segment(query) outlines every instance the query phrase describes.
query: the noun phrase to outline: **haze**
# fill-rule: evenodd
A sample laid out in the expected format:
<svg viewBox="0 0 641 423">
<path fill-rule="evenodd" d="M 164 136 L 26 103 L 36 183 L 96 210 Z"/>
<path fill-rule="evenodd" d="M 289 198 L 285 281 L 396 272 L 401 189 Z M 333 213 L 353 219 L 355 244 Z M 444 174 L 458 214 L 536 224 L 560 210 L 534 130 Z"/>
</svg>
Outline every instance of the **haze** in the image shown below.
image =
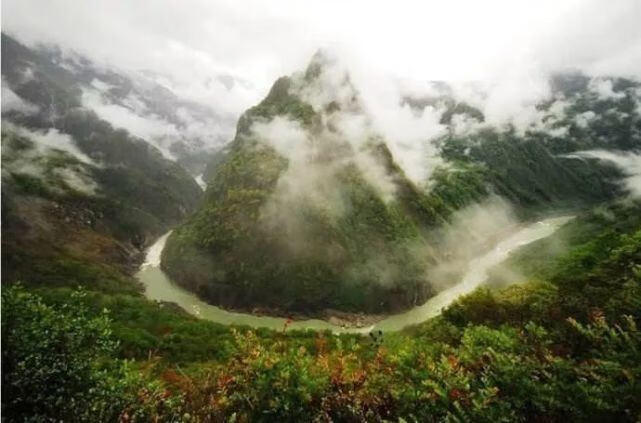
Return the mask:
<svg viewBox="0 0 641 423">
<path fill-rule="evenodd" d="M 132 69 L 151 69 L 163 75 L 165 84 L 181 95 L 236 115 L 262 98 L 275 78 L 302 68 L 317 48 L 328 48 L 341 57 L 355 74 L 366 69 L 370 80 L 377 75 L 403 80 L 406 87 L 416 87 L 426 80 L 469 81 L 511 81 L 526 89 L 518 91 L 524 96 L 541 96 L 545 91 L 540 82 L 547 74 L 556 70 L 579 69 L 590 74 L 641 75 L 641 3 L 634 0 L 621 0 L 604 4 L 598 1 L 462 1 L 435 2 L 309 1 L 283 0 L 274 2 L 250 1 L 193 1 L 188 3 L 167 1 L 44 2 L 33 0 L 5 0 L 2 9 L 2 29 L 28 44 L 44 42 L 75 50 L 101 63 Z"/>
</svg>

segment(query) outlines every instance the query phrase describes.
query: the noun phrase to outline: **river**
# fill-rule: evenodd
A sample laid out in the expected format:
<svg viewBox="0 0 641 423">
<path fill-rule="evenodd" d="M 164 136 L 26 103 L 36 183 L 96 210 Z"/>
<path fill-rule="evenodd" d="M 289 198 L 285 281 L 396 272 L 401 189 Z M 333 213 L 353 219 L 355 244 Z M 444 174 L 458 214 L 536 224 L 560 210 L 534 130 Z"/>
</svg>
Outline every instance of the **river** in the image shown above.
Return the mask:
<svg viewBox="0 0 641 423">
<path fill-rule="evenodd" d="M 389 316 L 375 324 L 366 328 L 341 327 L 323 320 L 314 319 L 293 321 L 288 327 L 292 329 L 330 330 L 336 333 L 366 333 L 372 330 L 397 331 L 407 326 L 420 323 L 439 314 L 443 308 L 447 306 L 460 296 L 471 292 L 483 283 L 488 277 L 488 270 L 508 258 L 509 254 L 520 247 L 550 235 L 573 217 L 563 216 L 543 220 L 521 228 L 498 243 L 493 249 L 470 261 L 468 268 L 460 282 L 442 291 L 422 305 L 401 313 Z M 262 327 L 282 330 L 287 320 L 286 318 L 263 316 L 228 311 L 204 302 L 192 293 L 171 282 L 160 268 L 160 256 L 170 232 L 161 237 L 148 249 L 145 260 L 136 276 L 144 285 L 146 297 L 153 300 L 174 302 L 190 313 L 201 318 L 228 325 L 245 325 L 257 328 Z"/>
</svg>

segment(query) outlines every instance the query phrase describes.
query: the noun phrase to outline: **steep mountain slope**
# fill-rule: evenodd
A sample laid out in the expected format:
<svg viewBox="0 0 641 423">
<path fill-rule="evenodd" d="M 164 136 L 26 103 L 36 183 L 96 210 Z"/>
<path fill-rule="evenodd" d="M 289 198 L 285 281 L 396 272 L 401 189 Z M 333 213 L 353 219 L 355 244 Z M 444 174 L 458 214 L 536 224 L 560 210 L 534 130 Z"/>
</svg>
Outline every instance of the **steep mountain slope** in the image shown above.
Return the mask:
<svg viewBox="0 0 641 423">
<path fill-rule="evenodd" d="M 82 106 L 81 90 L 74 75 L 51 61 L 48 56 L 35 52 L 3 34 L 2 47 L 3 106 L 2 126 L 2 205 L 3 235 L 2 239 L 3 281 L 25 280 L 34 283 L 70 283 L 65 278 L 88 284 L 106 274 L 117 284 L 125 283 L 134 286 L 126 276 L 148 242 L 179 222 L 194 209 L 201 197 L 201 191 L 191 176 L 177 163 L 165 159 L 159 151 L 146 142 L 112 126 Z M 11 101 L 8 106 L 4 101 L 9 96 Z"/>
<path fill-rule="evenodd" d="M 226 154 L 211 164 L 213 176 L 201 208 L 197 206 L 201 194 L 188 174 L 149 144 L 115 128 L 84 109 L 70 73 L 35 52 L 25 50 L 35 82 L 15 81 L 3 56 L 3 100 L 12 100 L 2 122 L 2 416 L 12 421 L 639 421 L 641 410 L 641 209 L 640 200 L 609 201 L 638 187 L 639 172 L 624 165 L 639 158 L 639 85 L 622 79 L 600 82 L 575 76 L 563 78 L 558 89 L 567 105 L 559 113 L 554 101 L 540 105 L 541 123 L 525 131 L 512 127 L 487 126 L 481 110 L 454 99 L 451 92 L 428 102 L 407 99 L 418 111 L 426 104 L 440 105 L 447 133 L 435 140 L 443 162 L 423 185 L 409 181 L 388 141 L 374 131 L 349 78 L 324 76 L 325 58 L 317 57 L 305 74 L 279 80 L 266 100 L 246 113 Z M 422 301 L 439 281 L 437 270 L 468 246 L 477 251 L 514 220 L 504 215 L 508 203 L 519 218 L 571 206 L 578 216 L 554 235 L 523 248 L 506 263 L 529 283 L 515 284 L 514 273 L 500 272 L 509 288 L 496 292 L 484 288 L 460 299 L 438 317 L 398 333 L 333 336 L 319 332 L 228 327 L 188 315 L 177 307 L 144 299 L 129 274 L 149 240 L 185 219 L 166 248 L 164 264 L 178 281 L 220 304 L 241 307 L 265 306 L 311 313 L 332 305 L 347 310 L 395 310 Z M 499 216 L 485 231 L 479 224 Z M 575 210 L 605 201 L 592 211 Z M 19 280 L 27 287 L 4 285 Z M 456 279 L 449 267 L 444 279 Z"/>
<path fill-rule="evenodd" d="M 3 74 L 9 88 L 18 84 L 23 91 L 31 89 L 34 96 L 40 87 L 29 80 L 41 78 L 42 73 L 55 82 L 58 88 L 73 94 L 74 100 L 62 100 L 55 91 L 39 91 L 49 108 L 54 101 L 70 101 L 69 105 L 82 105 L 113 125 L 128 130 L 130 134 L 144 139 L 162 152 L 164 156 L 178 162 L 194 175 L 202 173 L 206 164 L 230 137 L 233 129 L 233 118 L 217 112 L 210 107 L 181 98 L 165 86 L 158 83 L 164 78 L 149 71 L 142 72 L 124 71 L 111 66 L 100 65 L 77 53 L 62 50 L 56 46 L 39 46 L 29 51 L 8 35 L 2 33 L 3 55 L 6 59 Z"/>
<path fill-rule="evenodd" d="M 427 286 L 418 284 L 423 268 L 414 252 L 422 243 L 416 223 L 403 212 L 401 202 L 385 202 L 379 191 L 357 165 L 357 161 L 366 158 L 383 162 L 390 157 L 378 152 L 381 147 L 375 139 L 369 140 L 357 150 L 322 122 L 324 115 L 288 92 L 292 81 L 283 77 L 275 84 L 267 98 L 240 119 L 237 136 L 225 161 L 220 165 L 213 183 L 206 193 L 206 206 L 185 225 L 176 230 L 164 253 L 164 267 L 173 275 L 193 288 L 199 286 L 202 294 L 224 304 L 239 307 L 254 305 L 300 311 L 312 311 L 333 307 L 349 310 L 366 309 L 370 311 L 400 308 L 413 301 L 420 301 L 428 295 Z M 279 123 L 301 133 L 313 134 L 309 141 L 314 144 L 302 166 L 284 157 L 273 147 L 265 143 L 252 130 L 252 122 L 263 122 L 278 116 L 288 116 Z M 398 168 L 390 170 L 390 175 L 410 187 Z M 408 197 L 420 202 L 418 192 L 408 192 Z M 376 246 L 376 249 L 362 249 L 362 245 Z M 265 295 L 264 286 L 270 286 L 270 294 Z M 342 106 L 358 107 L 355 101 Z M 286 217 L 280 213 L 291 210 Z"/>
<path fill-rule="evenodd" d="M 459 217 L 479 208 L 500 215 L 507 207 L 497 194 L 512 203 L 522 218 L 552 207 L 576 207 L 612 198 L 618 191 L 613 181 L 622 174 L 611 166 L 564 158 L 578 145 L 551 148 L 553 136 L 542 130 L 519 133 L 513 128 L 484 127 L 482 112 L 447 97 L 407 102 L 417 109 L 436 102 L 445 105 L 441 121 L 451 129 L 436 141 L 444 161 L 424 184 L 418 185 L 408 180 L 385 141 L 376 131 L 347 73 L 323 53 L 318 53 L 304 73 L 278 79 L 263 102 L 248 110 L 238 122 L 237 134 L 224 159 L 216 164 L 203 205 L 197 213 L 171 235 L 163 255 L 163 267 L 173 279 L 214 303 L 237 308 L 265 307 L 273 312 L 321 313 L 328 309 L 376 313 L 400 310 L 425 301 L 443 281 L 443 262 L 456 262 L 457 255 L 487 246 L 489 234 L 475 229 L 473 220 L 461 223 Z M 454 124 L 462 118 L 476 120 L 477 129 L 464 134 Z M 468 232 L 465 249 L 452 244 L 451 230 Z M 621 127 L 638 126 L 638 119 L 620 123 Z M 449 269 L 444 278 L 452 280 L 457 271 Z"/>
</svg>

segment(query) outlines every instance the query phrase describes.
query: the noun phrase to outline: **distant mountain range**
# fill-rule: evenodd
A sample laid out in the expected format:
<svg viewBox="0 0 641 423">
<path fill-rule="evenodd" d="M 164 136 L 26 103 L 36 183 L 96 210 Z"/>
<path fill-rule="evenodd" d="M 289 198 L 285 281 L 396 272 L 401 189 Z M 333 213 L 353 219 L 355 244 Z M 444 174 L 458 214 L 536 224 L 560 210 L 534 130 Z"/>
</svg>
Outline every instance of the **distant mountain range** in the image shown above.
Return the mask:
<svg viewBox="0 0 641 423">
<path fill-rule="evenodd" d="M 128 276 L 140 260 L 140 253 L 152 240 L 185 218 L 198 204 L 203 193 L 193 178 L 181 165 L 162 154 L 152 141 L 141 138 L 104 119 L 84 102 L 88 84 L 106 80 L 123 91 L 112 88 L 99 94 L 113 99 L 113 104 L 125 98 L 144 98 L 151 110 L 172 109 L 167 103 L 176 99 L 170 93 L 158 87 L 144 91 L 170 100 L 153 108 L 151 94 L 145 97 L 141 88 L 131 86 L 131 80 L 108 72 L 99 78 L 89 63 L 85 61 L 82 72 L 69 70 L 51 51 L 35 51 L 2 34 L 2 234 L 3 281 L 21 280 L 36 284 L 76 283 L 83 285 L 99 281 L 129 290 L 136 286 Z"/>
<path fill-rule="evenodd" d="M 11 91 L 10 98 L 3 101 L 3 113 L 5 117 L 16 116 L 16 112 L 26 111 L 29 105 L 53 112 L 51 124 L 55 126 L 55 115 L 60 107 L 80 107 L 95 112 L 97 116 L 118 128 L 126 129 L 131 135 L 143 139 L 160 150 L 165 157 L 177 161 L 194 175 L 200 174 L 209 160 L 233 135 L 234 117 L 220 113 L 208 106 L 181 98 L 160 82 L 168 79 L 151 71 L 126 71 L 113 66 L 99 65 L 83 55 L 54 46 L 41 46 L 37 48 L 28 48 L 4 33 L 2 40 L 4 58 L 3 73 L 3 89 Z M 38 90 L 47 84 L 55 84 L 56 88 L 49 97 Z M 234 77 L 222 75 L 225 84 L 235 84 Z M 55 96 L 56 90 L 65 91 L 59 96 Z"/>
</svg>

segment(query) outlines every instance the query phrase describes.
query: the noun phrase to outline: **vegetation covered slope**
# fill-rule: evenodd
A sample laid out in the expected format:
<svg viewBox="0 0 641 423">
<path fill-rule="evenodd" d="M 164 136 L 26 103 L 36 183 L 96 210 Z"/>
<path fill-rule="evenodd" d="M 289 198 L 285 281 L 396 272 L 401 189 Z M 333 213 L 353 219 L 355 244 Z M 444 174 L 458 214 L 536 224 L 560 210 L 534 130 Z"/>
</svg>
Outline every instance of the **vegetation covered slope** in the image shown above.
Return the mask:
<svg viewBox="0 0 641 423">
<path fill-rule="evenodd" d="M 550 136 L 540 132 L 519 133 L 488 126 L 467 136 L 451 130 L 437 141 L 445 164 L 434 170 L 424 187 L 411 182 L 397 164 L 385 141 L 367 123 L 368 116 L 346 72 L 337 78 L 330 59 L 318 53 L 305 73 L 278 79 L 263 102 L 248 110 L 239 120 L 237 134 L 225 156 L 213 166 L 206 197 L 198 212 L 172 234 L 163 253 L 162 268 L 177 282 L 215 304 L 241 309 L 265 308 L 271 312 L 319 314 L 327 310 L 376 313 L 396 311 L 425 301 L 434 291 L 431 269 L 457 251 L 443 246 L 441 229 L 448 226 L 454 212 L 498 195 L 515 205 L 521 218 L 557 207 L 573 208 L 606 200 L 618 193 L 613 179 L 621 174 L 612 167 L 563 158 L 561 152 L 550 149 Z M 454 115 L 483 120 L 479 110 L 447 100 L 444 124 L 451 123 Z M 346 120 L 354 123 L 364 119 L 367 129 L 356 135 L 343 128 Z M 428 102 L 413 102 L 411 107 L 424 107 Z"/>
<path fill-rule="evenodd" d="M 636 204 L 621 204 L 577 217 L 552 238 L 525 248 L 520 254 L 538 262 L 538 278 L 497 292 L 481 289 L 457 301 L 439 317 L 402 332 L 365 337 L 285 330 L 278 332 L 225 327 L 196 319 L 136 297 L 92 293 L 76 295 L 71 303 L 69 289 L 46 289 L 33 293 L 20 288 L 3 291 L 2 305 L 3 369 L 3 415 L 9 418 L 63 418 L 72 414 L 79 419 L 146 421 L 435 421 L 637 421 L 641 416 L 640 387 L 641 309 L 641 208 Z M 564 250 L 551 257 L 545 243 L 565 243 Z M 37 375 L 26 364 L 36 360 L 44 364 Z M 84 341 L 98 338 L 91 350 L 81 346 Z M 108 320 L 103 314 L 105 307 L 111 310 Z M 81 356 L 93 365 L 77 360 Z M 123 363 L 123 357 L 137 360 Z M 54 325 L 55 331 L 43 330 Z"/>
<path fill-rule="evenodd" d="M 229 139 L 236 119 L 218 112 L 212 107 L 191 101 L 181 97 L 161 82 L 162 76 L 148 70 L 140 71 L 119 69 L 112 63 L 97 63 L 74 51 L 49 44 L 25 47 L 9 35 L 2 33 L 3 55 L 6 59 L 3 69 L 8 88 L 15 88 L 20 85 L 18 92 L 24 96 L 27 92 L 28 101 L 37 96 L 36 104 L 49 103 L 52 111 L 57 108 L 54 102 L 60 102 L 64 108 L 74 105 L 92 109 L 114 126 L 130 128 L 152 145 L 161 149 L 166 156 L 170 156 L 193 175 L 200 174 L 219 148 Z M 44 76 L 55 83 L 56 87 L 46 86 L 40 81 Z M 236 79 L 230 76 L 229 83 L 233 85 Z M 74 100 L 65 97 L 70 94 L 74 96 Z"/>
<path fill-rule="evenodd" d="M 347 142 L 319 138 L 317 156 L 307 168 L 318 177 L 292 196 L 275 194 L 290 163 L 271 146 L 260 141 L 250 130 L 251 122 L 282 116 L 298 121 L 304 130 L 319 131 L 321 114 L 289 92 L 290 79 L 284 77 L 275 84 L 267 98 L 241 118 L 237 136 L 225 161 L 220 166 L 206 194 L 205 204 L 196 215 L 173 233 L 163 254 L 163 267 L 180 282 L 214 302 L 235 307 L 261 306 L 292 311 L 316 312 L 326 308 L 375 311 L 401 308 L 429 294 L 419 283 L 423 271 L 421 261 L 413 255 L 412 246 L 421 242 L 416 221 L 408 216 L 400 202 L 386 202 L 351 158 L 355 154 Z M 276 210 L 272 213 L 262 212 L 269 205 Z M 377 268 L 378 263 L 389 275 L 384 275 Z M 315 190 L 325 190 L 317 200 Z M 412 198 L 418 202 L 420 197 L 416 191 Z M 289 210 L 287 216 L 279 216 L 285 209 Z"/>
<path fill-rule="evenodd" d="M 336 336 L 328 332 L 251 330 L 198 320 L 173 305 L 145 300 L 130 276 L 132 259 L 149 238 L 168 228 L 192 203 L 169 200 L 166 208 L 154 208 L 143 193 L 160 188 L 155 178 L 174 189 L 181 188 L 182 172 L 158 156 L 130 147 L 131 137 L 122 134 L 127 154 L 105 153 L 114 159 L 98 166 L 69 151 L 49 148 L 36 140 L 45 124 L 31 116 L 34 123 L 29 132 L 3 126 L 2 233 L 3 242 L 2 337 L 2 414 L 7 421 L 525 421 L 638 421 L 641 417 L 641 340 L 639 331 L 641 303 L 641 208 L 637 202 L 607 205 L 581 215 L 552 237 L 524 249 L 511 259 L 524 283 L 499 291 L 480 290 L 456 302 L 439 317 L 400 333 Z M 520 165 L 503 174 L 490 163 L 510 165 L 508 137 L 503 133 L 493 148 L 485 151 L 468 137 L 447 168 L 434 172 L 432 190 L 426 194 L 402 177 L 389 152 L 378 143 L 365 144 L 395 177 L 396 207 L 409 227 L 411 222 L 422 245 L 434 246 L 435 236 L 428 228 L 440 227 L 457 209 L 482 199 L 503 184 L 525 211 L 571 199 L 576 204 L 608 198 L 608 183 L 595 183 L 619 175 L 617 171 L 577 160 L 582 176 L 572 183 L 594 186 L 594 193 L 583 187 L 575 197 L 564 182 L 546 179 L 554 188 L 555 196 L 531 195 L 524 186 L 538 177 L 540 163 L 524 154 L 510 154 Z M 108 197 L 98 174 L 121 164 L 128 172 Z M 611 127 L 623 132 L 620 148 L 635 149 L 636 121 L 623 119 Z M 559 156 L 575 150 L 545 145 L 545 162 L 570 160 Z M 135 150 L 151 164 L 136 177 L 131 165 Z M 272 168 L 279 170 L 286 158 L 266 149 Z M 122 200 L 133 180 L 143 191 L 131 191 L 133 205 Z M 28 121 L 25 115 L 2 116 L 24 127 Z M 607 146 L 606 130 L 589 145 Z M 113 129 L 105 129 L 105 142 L 98 144 L 107 151 Z M 599 118 L 588 125 L 588 134 L 595 134 L 593 125 L 610 125 Z M 381 196 L 379 184 L 362 191 Z M 185 196 L 194 185 L 185 176 Z M 101 155 L 81 150 L 96 161 Z M 250 169 L 244 176 L 256 185 Z M 600 177 L 591 179 L 588 166 Z M 240 202 L 235 210 L 252 203 Z M 560 171 L 546 165 L 546 172 Z M 24 284 L 7 286 L 19 279 Z"/>
<path fill-rule="evenodd" d="M 3 95 L 15 94 L 24 107 L 3 109 L 2 127 L 2 248 L 3 284 L 23 280 L 33 284 L 67 284 L 74 280 L 79 284 L 101 283 L 116 291 L 136 289 L 136 284 L 129 276 L 141 258 L 141 252 L 151 241 L 180 221 L 195 208 L 202 194 L 198 186 L 184 169 L 164 157 L 146 142 L 110 125 L 83 107 L 75 75 L 52 62 L 47 56 L 26 47 L 2 34 L 2 55 Z"/>
</svg>

